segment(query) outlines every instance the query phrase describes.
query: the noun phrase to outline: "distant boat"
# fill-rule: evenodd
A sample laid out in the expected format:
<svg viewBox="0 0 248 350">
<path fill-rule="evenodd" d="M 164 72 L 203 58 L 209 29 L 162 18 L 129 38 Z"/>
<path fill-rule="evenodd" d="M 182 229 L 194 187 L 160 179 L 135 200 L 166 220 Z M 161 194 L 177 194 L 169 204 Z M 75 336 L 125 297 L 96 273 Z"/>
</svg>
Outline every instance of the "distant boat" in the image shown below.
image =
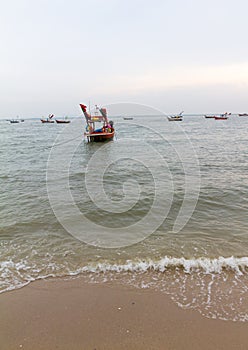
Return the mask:
<svg viewBox="0 0 248 350">
<path fill-rule="evenodd" d="M 66 124 L 70 123 L 70 120 L 67 119 L 67 117 L 63 118 L 65 119 L 62 119 L 58 120 L 60 119 L 55 119 L 56 121 L 56 123 L 61 124 Z"/>
<path fill-rule="evenodd" d="M 183 114 L 182 116 L 183 112 L 183 111 L 177 115 L 173 116 L 171 116 L 167 117 L 169 121 L 182 121 L 183 119 Z"/>
<path fill-rule="evenodd" d="M 181 121 L 184 119 L 180 116 L 171 116 L 167 117 L 169 121 Z"/>
<path fill-rule="evenodd" d="M 62 124 L 69 123 L 70 123 L 70 120 L 57 120 L 56 118 L 56 123 L 60 124 L 64 123 Z"/>
<path fill-rule="evenodd" d="M 133 117 L 123 117 L 124 120 L 133 120 Z"/>
<path fill-rule="evenodd" d="M 54 120 L 51 119 L 55 116 L 52 114 L 51 114 L 47 117 L 49 118 L 44 119 L 43 117 L 41 120 L 42 123 L 54 123 Z"/>
<path fill-rule="evenodd" d="M 216 116 L 214 116 L 204 115 L 205 118 L 210 119 L 215 119 Z"/>
<path fill-rule="evenodd" d="M 107 114 L 107 110 L 104 108 L 99 109 L 96 105 L 96 111 L 95 115 L 91 115 L 91 114 L 87 112 L 87 108 L 85 105 L 81 104 L 80 105 L 86 120 L 87 125 L 86 127 L 86 131 L 84 134 L 88 141 L 89 142 L 101 142 L 113 140 L 115 134 L 115 130 L 113 126 L 113 122 L 108 120 Z M 96 129 L 94 124 L 97 122 L 102 123 L 101 127 Z"/>
<path fill-rule="evenodd" d="M 226 116 L 215 116 L 214 119 L 217 120 L 226 120 L 229 118 Z"/>
<path fill-rule="evenodd" d="M 215 120 L 226 120 L 229 118 L 227 117 L 231 115 L 231 113 L 225 112 L 224 114 L 220 114 L 220 116 L 215 116 Z"/>
<path fill-rule="evenodd" d="M 19 116 L 17 116 L 16 119 L 6 120 L 9 121 L 11 124 L 16 123 L 24 122 L 24 119 L 19 119 Z"/>
<path fill-rule="evenodd" d="M 228 115 L 227 113 L 223 114 L 219 115 L 221 116 L 215 116 L 214 119 L 217 120 L 227 120 L 228 118 L 227 114 Z"/>
<path fill-rule="evenodd" d="M 248 114 L 246 113 L 241 113 L 243 114 L 238 114 L 238 116 L 248 116 Z"/>
</svg>

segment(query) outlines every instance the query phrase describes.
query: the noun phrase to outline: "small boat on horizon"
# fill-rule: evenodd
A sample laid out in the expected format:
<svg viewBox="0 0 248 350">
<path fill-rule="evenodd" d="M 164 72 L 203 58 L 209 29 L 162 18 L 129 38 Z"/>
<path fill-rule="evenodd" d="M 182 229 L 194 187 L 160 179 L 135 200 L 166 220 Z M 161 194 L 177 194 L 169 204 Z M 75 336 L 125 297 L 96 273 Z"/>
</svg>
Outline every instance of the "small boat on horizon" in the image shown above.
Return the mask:
<svg viewBox="0 0 248 350">
<path fill-rule="evenodd" d="M 226 120 L 229 118 L 227 117 L 231 115 L 231 113 L 226 112 L 223 114 L 218 115 L 220 116 L 215 116 L 215 120 Z"/>
<path fill-rule="evenodd" d="M 113 140 L 115 134 L 115 130 L 113 126 L 113 121 L 109 121 L 107 116 L 107 112 L 106 108 L 103 108 L 99 109 L 96 104 L 96 110 L 95 115 L 91 115 L 91 114 L 87 112 L 87 106 L 80 104 L 80 106 L 82 110 L 86 120 L 87 125 L 86 126 L 86 131 L 83 135 L 87 138 L 88 142 L 101 142 Z M 101 127 L 96 129 L 96 127 L 95 123 L 98 123 L 96 122 L 102 123 Z"/>
<path fill-rule="evenodd" d="M 183 119 L 183 114 L 182 116 L 183 112 L 184 111 L 181 112 L 177 115 L 173 116 L 169 116 L 166 118 L 170 121 L 182 121 Z"/>
<path fill-rule="evenodd" d="M 66 118 L 68 117 L 63 118 L 65 119 L 55 119 L 56 123 L 61 124 L 67 124 L 71 122 L 71 121 Z"/>
<path fill-rule="evenodd" d="M 54 114 L 49 114 L 48 118 L 44 119 L 43 117 L 41 120 L 42 123 L 54 123 L 54 120 L 51 119 L 54 117 Z"/>
<path fill-rule="evenodd" d="M 19 119 L 19 116 L 17 116 L 16 119 L 10 119 L 6 121 L 8 121 L 12 124 L 17 123 L 24 122 L 24 119 Z"/>
<path fill-rule="evenodd" d="M 226 120 L 229 118 L 226 116 L 215 116 L 215 118 L 213 119 L 218 120 Z"/>
<path fill-rule="evenodd" d="M 124 120 L 133 120 L 133 117 L 123 117 Z"/>
<path fill-rule="evenodd" d="M 215 119 L 216 116 L 214 115 L 204 115 L 205 118 L 210 119 Z"/>
<path fill-rule="evenodd" d="M 248 114 L 246 113 L 240 113 L 242 114 L 238 114 L 238 116 L 248 116 Z"/>
</svg>

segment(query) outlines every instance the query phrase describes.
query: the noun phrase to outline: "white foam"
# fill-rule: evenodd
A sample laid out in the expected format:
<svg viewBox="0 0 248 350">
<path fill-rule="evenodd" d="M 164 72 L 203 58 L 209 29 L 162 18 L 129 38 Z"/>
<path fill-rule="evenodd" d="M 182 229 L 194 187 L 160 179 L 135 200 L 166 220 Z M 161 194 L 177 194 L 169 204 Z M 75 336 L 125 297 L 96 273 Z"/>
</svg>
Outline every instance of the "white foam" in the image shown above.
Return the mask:
<svg viewBox="0 0 248 350">
<path fill-rule="evenodd" d="M 206 258 L 187 259 L 183 257 L 181 258 L 177 258 L 165 256 L 165 257 L 157 261 L 151 260 L 152 259 L 144 260 L 128 260 L 123 264 L 113 264 L 106 262 L 98 263 L 85 266 L 81 269 L 81 272 L 138 272 L 154 271 L 163 272 L 170 268 L 182 268 L 185 273 L 191 273 L 196 271 L 200 271 L 207 274 L 220 273 L 224 270 L 229 270 L 234 272 L 239 275 L 246 273 L 246 268 L 248 268 L 248 257 L 234 258 L 236 257 L 220 257 L 212 259 Z"/>
</svg>

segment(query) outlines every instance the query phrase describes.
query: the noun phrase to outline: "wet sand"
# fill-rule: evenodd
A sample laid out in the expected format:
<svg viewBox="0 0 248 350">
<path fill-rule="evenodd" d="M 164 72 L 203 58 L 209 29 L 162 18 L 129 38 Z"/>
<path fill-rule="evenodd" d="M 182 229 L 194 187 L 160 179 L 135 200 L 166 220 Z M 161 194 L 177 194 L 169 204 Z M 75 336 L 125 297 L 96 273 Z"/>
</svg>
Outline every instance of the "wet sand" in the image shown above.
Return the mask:
<svg viewBox="0 0 248 350">
<path fill-rule="evenodd" d="M 247 323 L 213 320 L 205 318 L 195 311 L 179 309 L 165 294 L 147 290 L 141 290 L 115 285 L 87 284 L 81 278 L 70 280 L 49 280 L 35 282 L 21 289 L 5 293 L 0 295 L 0 350 L 24 349 L 29 350 L 45 349 L 50 350 L 58 349 L 65 350 L 117 350 L 121 349 L 136 350 L 147 350 L 208 349 L 248 349 L 248 340 Z"/>
</svg>

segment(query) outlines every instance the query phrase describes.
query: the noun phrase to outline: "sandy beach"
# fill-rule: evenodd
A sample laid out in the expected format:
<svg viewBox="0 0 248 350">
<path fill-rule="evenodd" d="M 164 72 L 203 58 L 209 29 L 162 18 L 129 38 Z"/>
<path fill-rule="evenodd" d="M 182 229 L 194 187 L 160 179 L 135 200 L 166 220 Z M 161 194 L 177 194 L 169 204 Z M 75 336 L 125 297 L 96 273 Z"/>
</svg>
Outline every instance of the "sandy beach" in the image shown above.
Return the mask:
<svg viewBox="0 0 248 350">
<path fill-rule="evenodd" d="M 182 349 L 247 349 L 248 343 L 247 323 L 215 320 L 205 318 L 195 311 L 181 309 L 164 294 L 152 291 L 135 289 L 112 284 L 86 284 L 81 278 L 69 280 L 57 280 L 53 279 L 35 282 L 21 289 L 5 293 L 0 296 L 0 328 L 1 350 L 24 349 L 44 349 L 79 350 L 146 349 L 169 349 L 173 350 Z"/>
</svg>

